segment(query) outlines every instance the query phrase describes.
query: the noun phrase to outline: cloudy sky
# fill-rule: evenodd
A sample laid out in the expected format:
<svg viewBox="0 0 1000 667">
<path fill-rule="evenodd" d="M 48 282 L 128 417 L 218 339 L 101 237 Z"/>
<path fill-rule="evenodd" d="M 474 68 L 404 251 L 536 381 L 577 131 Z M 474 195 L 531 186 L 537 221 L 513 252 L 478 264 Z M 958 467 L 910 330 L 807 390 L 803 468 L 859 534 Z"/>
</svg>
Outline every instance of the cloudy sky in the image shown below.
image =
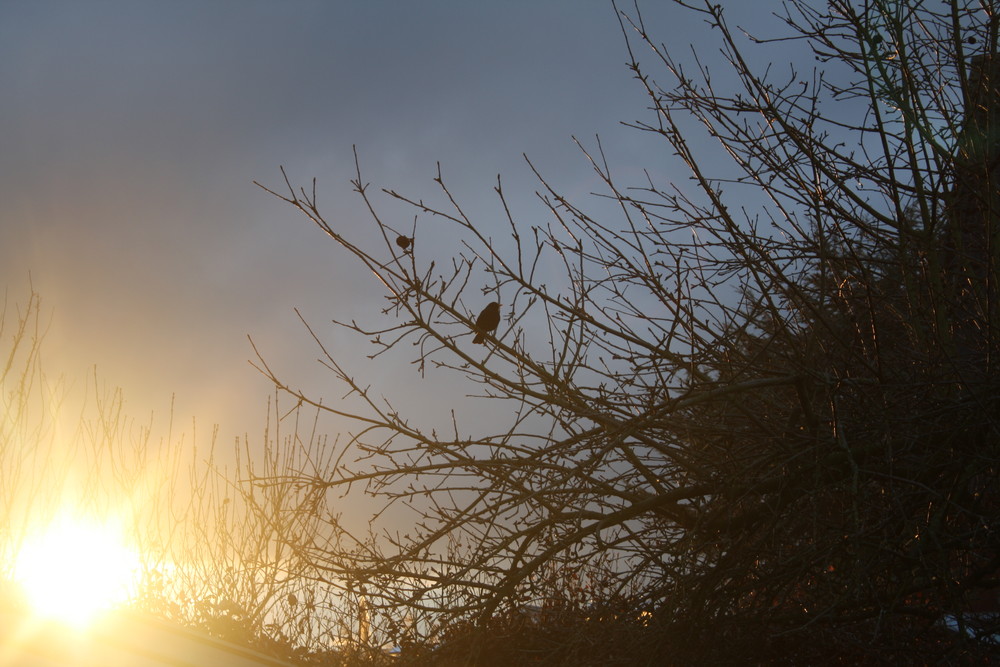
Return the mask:
<svg viewBox="0 0 1000 667">
<path fill-rule="evenodd" d="M 432 194 L 437 161 L 455 192 L 474 210 L 491 207 L 496 176 L 527 202 L 536 186 L 522 158 L 524 152 L 565 192 L 583 195 L 597 186 L 571 137 L 589 141 L 599 134 L 612 159 L 626 168 L 651 167 L 670 179 L 665 147 L 619 123 L 648 117 L 641 92 L 625 66 L 626 49 L 608 0 L 507 0 L 500 2 L 352 0 L 42 1 L 0 0 L 0 283 L 10 304 L 25 301 L 30 279 L 52 321 L 45 347 L 47 372 L 80 387 L 94 366 L 102 383 L 123 388 L 132 414 L 166 413 L 175 393 L 177 418 L 218 425 L 224 439 L 258 428 L 270 385 L 250 367 L 249 334 L 279 370 L 336 398 L 341 389 L 313 363 L 316 355 L 292 308 L 319 325 L 365 312 L 379 293 L 336 246 L 289 207 L 255 187 L 252 181 L 281 186 L 280 164 L 303 186 L 315 175 L 326 217 L 346 231 L 370 224 L 348 182 L 353 175 L 352 144 L 358 147 L 366 180 L 418 197 Z M 683 50 L 699 39 L 700 21 L 665 2 L 645 2 L 645 17 L 659 39 Z M 337 352 L 364 365 L 365 348 L 336 335 Z M 372 381 L 397 381 L 383 367 Z M 399 381 L 412 381 L 413 367 L 403 367 Z"/>
</svg>

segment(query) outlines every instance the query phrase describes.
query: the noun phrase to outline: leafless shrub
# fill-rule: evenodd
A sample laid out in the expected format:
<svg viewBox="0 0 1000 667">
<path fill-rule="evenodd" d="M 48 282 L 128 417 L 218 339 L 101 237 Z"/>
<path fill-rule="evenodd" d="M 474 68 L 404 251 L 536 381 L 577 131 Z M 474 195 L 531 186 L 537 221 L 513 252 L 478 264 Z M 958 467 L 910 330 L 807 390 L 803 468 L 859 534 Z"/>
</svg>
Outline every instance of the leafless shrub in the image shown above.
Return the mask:
<svg viewBox="0 0 1000 667">
<path fill-rule="evenodd" d="M 799 655 L 809 641 L 815 651 L 878 661 L 911 649 L 916 637 L 943 657 L 971 648 L 932 629 L 938 617 L 997 585 L 997 348 L 997 30 L 996 7 L 984 2 L 815 3 L 787 0 L 778 15 L 788 30 L 773 40 L 739 37 L 717 4 L 676 2 L 707 22 L 727 64 L 726 88 L 697 54 L 685 60 L 654 40 L 637 8 L 619 14 L 633 72 L 655 113 L 633 126 L 663 144 L 689 171 L 688 183 L 619 184 L 600 144 L 582 148 L 616 213 L 590 214 L 537 172 L 542 212 L 525 223 L 499 181 L 495 189 L 505 228 L 472 219 L 438 172 L 433 201 L 384 190 L 417 214 L 406 229 L 384 217 L 359 165 L 353 185 L 368 207 L 378 243 L 371 245 L 323 216 L 312 189 L 267 190 L 303 213 L 385 288 L 384 320 L 370 326 L 348 319 L 339 325 L 371 341 L 374 357 L 411 351 L 421 372 L 461 377 L 503 425 L 451 421 L 428 428 L 401 398 L 356 376 L 309 324 L 325 364 L 344 387 L 345 401 L 331 405 L 296 389 L 260 359 L 259 367 L 283 393 L 354 424 L 329 470 L 273 481 L 330 493 L 357 490 L 415 513 L 412 531 L 353 538 L 329 515 L 325 533 L 300 552 L 337 586 L 364 586 L 375 608 L 428 616 L 427 635 L 465 621 L 510 618 L 551 589 L 550 568 L 573 573 L 600 563 L 612 595 L 624 596 L 633 610 L 650 610 L 658 633 L 676 639 L 676 656 Z M 765 66 L 751 54 L 778 40 L 799 45 L 811 63 Z M 493 299 L 503 304 L 501 324 L 483 349 L 470 344 L 478 312 Z M 439 224 L 461 247 L 423 242 Z M 711 160 L 719 146 L 729 163 Z"/>
</svg>

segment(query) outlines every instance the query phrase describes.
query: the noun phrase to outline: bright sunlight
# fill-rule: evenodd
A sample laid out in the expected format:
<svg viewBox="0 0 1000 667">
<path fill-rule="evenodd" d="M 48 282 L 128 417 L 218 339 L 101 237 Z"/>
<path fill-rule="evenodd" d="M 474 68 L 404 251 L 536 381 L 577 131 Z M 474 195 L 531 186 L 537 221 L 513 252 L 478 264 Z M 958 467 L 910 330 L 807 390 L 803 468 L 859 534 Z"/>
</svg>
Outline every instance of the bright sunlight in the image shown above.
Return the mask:
<svg viewBox="0 0 1000 667">
<path fill-rule="evenodd" d="M 38 614 L 78 626 L 85 625 L 99 612 L 125 601 L 130 594 L 139 568 L 139 559 L 135 552 L 127 547 L 122 534 L 112 523 L 65 516 L 56 520 L 40 532 L 27 538 L 19 552 L 15 566 L 15 576 Z"/>
</svg>

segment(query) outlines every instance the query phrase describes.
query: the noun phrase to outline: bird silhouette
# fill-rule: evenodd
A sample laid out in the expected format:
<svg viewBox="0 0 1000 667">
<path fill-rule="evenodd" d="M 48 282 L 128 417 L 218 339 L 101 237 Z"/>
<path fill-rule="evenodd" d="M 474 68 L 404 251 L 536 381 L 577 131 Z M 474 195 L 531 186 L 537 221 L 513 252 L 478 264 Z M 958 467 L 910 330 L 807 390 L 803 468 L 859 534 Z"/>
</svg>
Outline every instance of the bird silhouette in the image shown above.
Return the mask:
<svg viewBox="0 0 1000 667">
<path fill-rule="evenodd" d="M 490 302 L 482 311 L 477 318 L 475 324 L 475 329 L 477 333 L 473 341 L 474 344 L 484 344 L 486 337 L 496 329 L 500 321 L 500 304 L 497 302 Z"/>
<path fill-rule="evenodd" d="M 399 235 L 396 240 L 396 244 L 405 252 L 408 250 L 412 242 L 411 238 L 403 235 Z"/>
</svg>

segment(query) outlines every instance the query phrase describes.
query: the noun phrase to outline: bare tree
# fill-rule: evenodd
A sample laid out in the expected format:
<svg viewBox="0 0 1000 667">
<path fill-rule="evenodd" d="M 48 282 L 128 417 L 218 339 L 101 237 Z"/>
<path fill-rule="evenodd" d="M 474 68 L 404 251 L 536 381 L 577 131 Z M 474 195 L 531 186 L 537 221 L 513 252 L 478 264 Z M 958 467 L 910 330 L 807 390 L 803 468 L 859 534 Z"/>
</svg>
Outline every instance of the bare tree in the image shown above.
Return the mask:
<svg viewBox="0 0 1000 667">
<path fill-rule="evenodd" d="M 34 622 L 17 566 L 22 549 L 61 516 L 116 526 L 140 558 L 129 607 L 279 655 L 327 664 L 350 656 L 357 643 L 356 607 L 314 584 L 314 568 L 288 546 L 296 534 L 314 532 L 321 515 L 313 510 L 317 494 L 309 489 L 254 485 L 248 481 L 303 470 L 300 451 L 309 451 L 309 462 L 324 471 L 325 439 L 299 409 L 280 409 L 278 400 L 268 403 L 268 420 L 259 439 L 246 437 L 235 446 L 235 457 L 218 447 L 218 428 L 199 441 L 196 425 L 181 430 L 170 420 L 139 420 L 128 412 L 124 391 L 104 385 L 95 372 L 85 383 L 74 383 L 44 367 L 44 340 L 49 327 L 40 296 L 32 290 L 23 301 L 5 301 L 0 307 L 0 554 L 0 609 L 7 618 L 23 618 L 28 626 Z M 73 590 L 56 591 L 72 600 Z"/>
<path fill-rule="evenodd" d="M 359 167 L 353 185 L 366 204 L 380 242 L 368 245 L 322 215 L 315 187 L 270 191 L 302 212 L 385 288 L 384 322 L 369 326 L 349 320 L 338 324 L 372 341 L 374 357 L 413 348 L 420 371 L 456 374 L 505 423 L 492 430 L 458 420 L 428 429 L 381 387 L 369 387 L 313 333 L 324 363 L 344 385 L 347 401 L 331 405 L 294 388 L 260 359 L 259 367 L 283 392 L 355 424 L 331 471 L 265 480 L 330 492 L 362 489 L 388 507 L 403 504 L 418 516 L 410 533 L 353 537 L 332 515 L 326 532 L 296 545 L 334 586 L 364 586 L 374 606 L 449 621 L 515 612 L 554 593 L 549 571 L 599 578 L 601 589 L 584 606 L 626 602 L 616 613 L 657 629 L 644 647 L 696 658 L 724 648 L 751 659 L 755 651 L 803 651 L 805 636 L 816 650 L 875 656 L 921 641 L 944 652 L 951 645 L 933 624 L 998 584 L 997 497 L 998 398 L 995 379 L 998 259 L 997 190 L 997 11 L 989 1 L 785 1 L 776 15 L 786 30 L 770 39 L 733 32 L 720 4 L 676 1 L 705 19 L 718 41 L 725 77 L 700 59 L 671 52 L 649 33 L 637 6 L 618 13 L 633 72 L 654 113 L 631 125 L 658 140 L 689 169 L 689 182 L 620 185 L 599 142 L 582 150 L 604 188 L 597 203 L 570 202 L 536 170 L 546 222 L 522 222 L 498 180 L 496 193 L 507 229 L 490 228 L 467 214 L 438 171 L 438 203 L 384 190 L 417 214 L 407 229 L 384 217 Z M 490 300 L 502 303 L 500 326 L 476 347 L 477 315 Z M 422 228 L 443 222 L 462 248 L 422 243 Z M 799 47 L 797 63 L 760 65 L 776 42 Z"/>
</svg>

